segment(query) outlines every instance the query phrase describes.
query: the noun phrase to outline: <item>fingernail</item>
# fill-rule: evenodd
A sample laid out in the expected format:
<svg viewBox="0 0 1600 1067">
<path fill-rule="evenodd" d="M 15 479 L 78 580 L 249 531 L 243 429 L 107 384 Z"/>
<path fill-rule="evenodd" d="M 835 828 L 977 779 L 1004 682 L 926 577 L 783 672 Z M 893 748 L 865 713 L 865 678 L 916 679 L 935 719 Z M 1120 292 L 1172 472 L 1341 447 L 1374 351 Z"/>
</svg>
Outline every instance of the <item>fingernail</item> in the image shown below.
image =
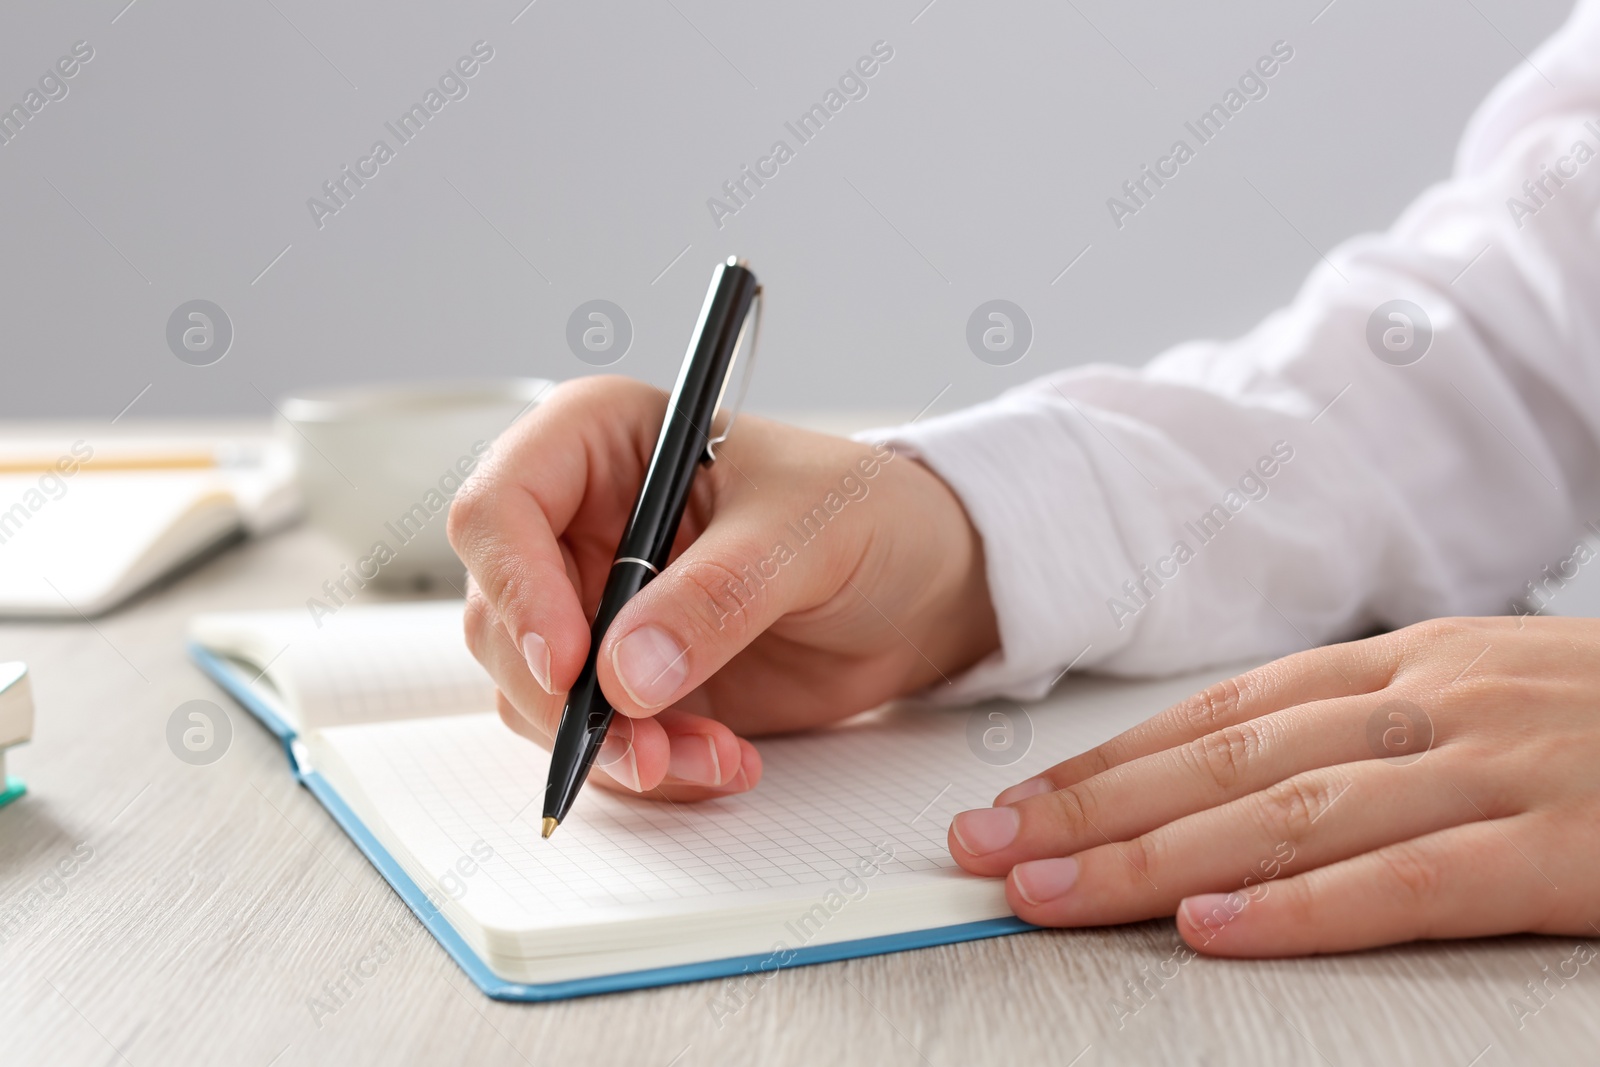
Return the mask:
<svg viewBox="0 0 1600 1067">
<path fill-rule="evenodd" d="M 713 737 L 702 734 L 673 737 L 669 743 L 669 761 L 668 774 L 683 781 L 708 786 L 719 786 L 723 783 L 720 762 Z"/>
<path fill-rule="evenodd" d="M 1012 876 L 1018 892 L 1030 904 L 1038 905 L 1057 899 L 1071 889 L 1077 880 L 1079 872 L 1079 862 L 1074 856 L 1030 861 L 1019 864 L 1013 868 Z"/>
<path fill-rule="evenodd" d="M 612 655 L 613 667 L 629 696 L 642 707 L 652 709 L 662 706 L 677 693 L 688 673 L 686 651 L 664 630 L 652 624 L 635 629 L 616 643 Z"/>
<path fill-rule="evenodd" d="M 597 763 L 614 779 L 626 787 L 638 792 L 642 791 L 636 756 L 630 737 L 625 737 L 617 733 L 608 733 L 597 756 Z"/>
<path fill-rule="evenodd" d="M 1181 905 L 1191 925 L 1197 929 L 1215 931 L 1229 923 L 1244 910 L 1247 900 L 1241 893 L 1203 894 L 1186 898 Z"/>
<path fill-rule="evenodd" d="M 1012 843 L 1020 827 L 1020 816 L 1016 809 L 1008 807 L 995 807 L 967 811 L 957 814 L 952 823 L 952 829 L 959 843 L 971 855 L 983 855 L 996 851 Z"/>
<path fill-rule="evenodd" d="M 994 801 L 994 806 L 1001 806 L 1013 803 L 1034 796 L 1053 791 L 1054 787 L 1050 781 L 1042 777 L 1036 777 L 1010 787 L 999 794 Z"/>
<path fill-rule="evenodd" d="M 548 694 L 553 694 L 551 679 L 551 660 L 548 644 L 539 634 L 530 631 L 521 639 L 521 650 L 531 674 L 543 690 Z"/>
</svg>

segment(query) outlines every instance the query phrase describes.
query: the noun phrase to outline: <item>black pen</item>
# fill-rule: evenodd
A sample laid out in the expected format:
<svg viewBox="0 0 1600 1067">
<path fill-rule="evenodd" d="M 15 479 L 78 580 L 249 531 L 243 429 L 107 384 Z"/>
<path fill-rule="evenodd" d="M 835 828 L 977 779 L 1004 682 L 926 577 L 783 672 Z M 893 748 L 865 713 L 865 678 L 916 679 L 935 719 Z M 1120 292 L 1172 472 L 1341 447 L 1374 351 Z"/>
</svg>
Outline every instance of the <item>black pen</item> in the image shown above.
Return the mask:
<svg viewBox="0 0 1600 1067">
<path fill-rule="evenodd" d="M 543 809 L 542 836 L 548 839 L 568 812 L 591 769 L 615 713 L 600 688 L 597 671 L 598 652 L 608 628 L 621 608 L 666 566 L 699 464 L 715 460 L 715 447 L 727 436 L 728 424 L 713 438 L 713 423 L 724 396 L 752 309 L 759 311 L 760 288 L 752 271 L 732 257 L 717 266 L 687 350 L 636 505 L 621 538 L 592 627 L 590 649 L 581 673 L 569 693 L 554 742 Z"/>
</svg>

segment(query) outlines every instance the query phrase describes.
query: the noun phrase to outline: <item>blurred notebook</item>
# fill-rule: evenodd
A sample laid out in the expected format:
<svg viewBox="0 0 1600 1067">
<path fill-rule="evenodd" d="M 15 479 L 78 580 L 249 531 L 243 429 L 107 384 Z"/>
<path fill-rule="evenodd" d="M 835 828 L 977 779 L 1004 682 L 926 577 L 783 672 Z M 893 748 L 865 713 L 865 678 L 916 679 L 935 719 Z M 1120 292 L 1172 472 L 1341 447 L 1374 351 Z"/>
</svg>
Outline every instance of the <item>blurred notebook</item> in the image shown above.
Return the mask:
<svg viewBox="0 0 1600 1067">
<path fill-rule="evenodd" d="M 753 981 L 785 967 L 1028 930 L 1010 913 L 1000 882 L 960 872 L 946 849 L 946 827 L 956 810 L 988 804 L 999 789 L 1122 730 L 1192 690 L 1195 678 L 1144 684 L 1084 683 L 1028 711 L 1006 704 L 956 710 L 906 706 L 815 733 L 762 740 L 765 777 L 752 793 L 691 805 L 623 797 L 590 786 L 551 840 L 539 839 L 547 755 L 499 722 L 491 683 L 463 645 L 460 603 L 346 609 L 317 626 L 304 612 L 209 615 L 193 619 L 191 652 L 198 664 L 284 740 L 294 770 L 477 985 L 497 999 L 541 1000 L 723 976 Z M 1027 752 L 1011 763 L 985 746 L 1004 734 Z"/>
<path fill-rule="evenodd" d="M 300 509 L 289 449 L 267 436 L 221 440 L 137 439 L 50 441 L 7 440 L 0 444 L 0 616 L 95 616 L 106 612 L 177 567 L 238 533 L 262 534 L 293 519 Z"/>
</svg>

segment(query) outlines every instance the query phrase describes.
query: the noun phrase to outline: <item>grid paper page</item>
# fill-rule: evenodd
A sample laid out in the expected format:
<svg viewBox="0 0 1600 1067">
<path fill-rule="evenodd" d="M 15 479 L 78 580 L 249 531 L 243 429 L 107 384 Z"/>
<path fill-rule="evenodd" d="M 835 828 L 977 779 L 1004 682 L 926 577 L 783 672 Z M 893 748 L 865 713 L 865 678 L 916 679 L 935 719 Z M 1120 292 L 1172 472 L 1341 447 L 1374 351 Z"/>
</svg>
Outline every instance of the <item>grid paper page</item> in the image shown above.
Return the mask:
<svg viewBox="0 0 1600 1067">
<path fill-rule="evenodd" d="M 424 627 L 398 620 L 377 623 L 378 611 L 372 621 L 299 639 L 286 650 L 282 662 L 308 728 L 317 724 L 373 722 L 476 711 L 494 708 L 494 683 L 465 647 L 459 604 L 450 610 L 431 609 Z"/>
<path fill-rule="evenodd" d="M 538 825 L 548 756 L 488 715 L 329 729 L 319 739 L 353 776 L 372 807 L 428 873 L 444 878 L 462 856 L 485 857 L 470 877 L 452 880 L 474 914 L 503 928 L 542 927 L 640 913 L 685 913 L 716 906 L 732 893 L 769 898 L 810 895 L 864 858 L 893 854 L 879 865 L 884 874 L 949 876 L 956 869 L 945 844 L 949 818 L 960 809 L 987 805 L 999 790 L 1122 730 L 1193 690 L 1193 679 L 1131 687 L 1089 682 L 1039 708 L 997 703 L 970 710 L 905 707 L 829 730 L 760 741 L 764 778 L 753 792 L 692 805 L 620 797 L 590 785 L 553 839 L 540 840 Z M 1007 766 L 980 759 L 983 730 L 1007 725 L 994 714 L 1008 716 L 1010 729 L 1033 736 L 1026 755 Z"/>
<path fill-rule="evenodd" d="M 265 681 L 293 704 L 302 729 L 337 723 L 371 722 L 482 711 L 494 708 L 494 685 L 466 647 L 462 626 L 462 601 L 442 601 L 365 607 L 350 606 L 316 620 L 308 611 L 221 613 L 198 616 L 191 624 L 191 636 L 206 648 L 247 661 L 265 673 Z"/>
</svg>

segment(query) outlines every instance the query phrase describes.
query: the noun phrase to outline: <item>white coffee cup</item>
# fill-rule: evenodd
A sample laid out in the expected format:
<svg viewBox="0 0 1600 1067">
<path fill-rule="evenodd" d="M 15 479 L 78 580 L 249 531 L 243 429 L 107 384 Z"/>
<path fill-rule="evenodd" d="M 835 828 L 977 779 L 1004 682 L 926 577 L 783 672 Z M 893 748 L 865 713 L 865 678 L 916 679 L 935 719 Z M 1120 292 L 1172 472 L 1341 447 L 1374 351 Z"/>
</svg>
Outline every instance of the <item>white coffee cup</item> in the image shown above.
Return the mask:
<svg viewBox="0 0 1600 1067">
<path fill-rule="evenodd" d="M 277 430 L 294 452 L 308 519 L 351 555 L 348 570 L 362 581 L 392 588 L 422 588 L 444 579 L 458 585 L 464 568 L 446 540 L 446 518 L 451 500 L 503 430 L 534 405 L 552 383 L 538 378 L 347 387 L 305 392 L 281 402 Z"/>
</svg>

